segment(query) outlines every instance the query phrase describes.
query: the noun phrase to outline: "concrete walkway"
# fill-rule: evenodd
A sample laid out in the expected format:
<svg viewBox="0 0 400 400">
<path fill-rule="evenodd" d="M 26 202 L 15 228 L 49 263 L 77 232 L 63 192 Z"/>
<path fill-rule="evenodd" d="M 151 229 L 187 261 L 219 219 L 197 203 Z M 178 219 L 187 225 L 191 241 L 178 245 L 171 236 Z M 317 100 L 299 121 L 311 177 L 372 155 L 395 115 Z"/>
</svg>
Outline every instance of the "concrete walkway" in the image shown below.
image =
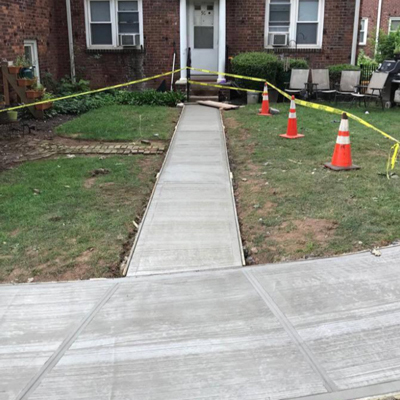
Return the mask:
<svg viewBox="0 0 400 400">
<path fill-rule="evenodd" d="M 146 275 L 199 270 L 227 267 L 242 266 L 242 252 L 224 133 L 220 112 L 216 109 L 193 105 L 185 106 L 175 135 L 144 219 L 142 223 L 129 265 L 128 276 Z"/>
<path fill-rule="evenodd" d="M 385 249 L 380 259 L 366 253 L 333 259 L 257 267 L 112 280 L 12 286 L 0 286 L 0 400 L 28 399 L 43 400 L 115 400 L 252 399 L 347 400 L 400 391 L 400 247 Z"/>
</svg>

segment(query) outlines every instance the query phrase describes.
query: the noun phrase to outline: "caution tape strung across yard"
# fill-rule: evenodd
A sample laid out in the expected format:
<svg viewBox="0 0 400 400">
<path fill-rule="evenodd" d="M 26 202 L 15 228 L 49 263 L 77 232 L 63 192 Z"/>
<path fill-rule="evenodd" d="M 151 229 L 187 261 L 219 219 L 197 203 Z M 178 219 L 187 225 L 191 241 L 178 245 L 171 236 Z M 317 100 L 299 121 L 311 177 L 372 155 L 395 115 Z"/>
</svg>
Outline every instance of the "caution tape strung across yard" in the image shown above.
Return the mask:
<svg viewBox="0 0 400 400">
<path fill-rule="evenodd" d="M 174 74 L 180 72 L 185 69 L 179 69 L 150 77 L 124 83 L 102 88 L 97 89 L 80 93 L 69 95 L 61 97 L 49 99 L 32 103 L 25 104 L 13 107 L 0 110 L 0 113 L 8 111 L 12 111 L 20 109 L 32 107 L 32 106 L 55 102 L 87 95 L 93 94 L 116 89 L 150 81 L 156 79 Z"/>
<path fill-rule="evenodd" d="M 389 177 L 389 171 L 395 168 L 396 163 L 400 148 L 400 140 L 397 139 L 371 124 L 353 114 L 347 112 L 348 117 L 369 128 L 379 133 L 395 143 L 391 148 L 389 155 L 387 166 L 387 172 Z M 187 68 L 195 71 L 207 73 L 215 75 L 222 75 L 234 78 L 266 83 L 286 98 L 290 100 L 291 96 L 285 92 L 269 82 L 259 78 L 249 77 L 245 76 L 202 69 L 187 67 Z M 340 115 L 345 113 L 345 111 L 332 107 L 314 103 L 298 99 L 295 99 L 296 104 L 310 108 Z M 201 83 L 190 80 L 190 84 L 198 84 L 206 86 L 211 86 L 221 88 L 230 89 L 249 92 L 262 93 L 262 91 L 252 90 L 222 85 L 217 85 L 206 83 Z"/>
</svg>

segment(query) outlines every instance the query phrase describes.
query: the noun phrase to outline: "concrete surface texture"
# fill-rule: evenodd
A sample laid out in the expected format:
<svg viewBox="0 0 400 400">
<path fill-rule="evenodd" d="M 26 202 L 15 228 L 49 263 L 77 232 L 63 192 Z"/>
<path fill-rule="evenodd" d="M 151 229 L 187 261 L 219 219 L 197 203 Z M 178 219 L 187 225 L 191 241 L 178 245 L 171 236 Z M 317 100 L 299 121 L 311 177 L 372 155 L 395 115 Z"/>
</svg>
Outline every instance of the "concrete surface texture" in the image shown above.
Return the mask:
<svg viewBox="0 0 400 400">
<path fill-rule="evenodd" d="M 383 251 L 379 259 L 368 253 L 331 259 L 236 269 L 226 269 L 114 280 L 13 286 L 0 286 L 0 400 L 21 399 L 49 400 L 80 399 L 116 400 L 129 399 L 265 399 L 350 400 L 400 391 L 400 247 L 393 247 Z"/>
<path fill-rule="evenodd" d="M 242 255 L 241 242 L 236 213 L 224 133 L 220 112 L 212 108 L 194 105 L 190 105 L 185 107 L 175 135 L 146 213 L 141 225 L 129 264 L 128 276 L 132 276 L 211 269 L 225 267 L 242 266 Z"/>
</svg>

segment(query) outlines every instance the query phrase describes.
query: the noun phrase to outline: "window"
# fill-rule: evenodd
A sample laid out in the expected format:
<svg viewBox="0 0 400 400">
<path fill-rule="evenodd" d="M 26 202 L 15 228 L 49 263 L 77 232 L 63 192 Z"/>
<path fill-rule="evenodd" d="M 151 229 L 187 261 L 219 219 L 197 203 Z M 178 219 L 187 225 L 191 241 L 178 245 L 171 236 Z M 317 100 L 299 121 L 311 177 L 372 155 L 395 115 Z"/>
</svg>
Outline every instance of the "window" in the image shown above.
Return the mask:
<svg viewBox="0 0 400 400">
<path fill-rule="evenodd" d="M 34 68 L 34 74 L 40 84 L 40 74 L 39 67 L 38 52 L 37 41 L 35 40 L 25 40 L 24 43 L 24 54 L 27 60 L 29 60 L 32 65 Z"/>
<path fill-rule="evenodd" d="M 125 47 L 123 46 L 138 47 L 143 46 L 142 0 L 130 1 L 132 0 L 85 0 L 86 20 L 87 44 L 88 48 L 102 48 L 107 49 Z"/>
<path fill-rule="evenodd" d="M 394 32 L 396 32 L 400 27 L 400 17 L 391 17 L 389 21 L 389 33 Z"/>
<path fill-rule="evenodd" d="M 366 45 L 367 43 L 368 25 L 368 18 L 362 18 L 360 22 L 360 26 L 359 43 L 361 45 Z"/>
<path fill-rule="evenodd" d="M 310 48 L 320 48 L 322 45 L 323 19 L 324 11 L 324 0 L 267 0 L 266 31 L 266 47 L 272 47 L 278 44 L 288 45 L 289 47 Z M 286 36 L 286 41 L 281 39 Z"/>
</svg>

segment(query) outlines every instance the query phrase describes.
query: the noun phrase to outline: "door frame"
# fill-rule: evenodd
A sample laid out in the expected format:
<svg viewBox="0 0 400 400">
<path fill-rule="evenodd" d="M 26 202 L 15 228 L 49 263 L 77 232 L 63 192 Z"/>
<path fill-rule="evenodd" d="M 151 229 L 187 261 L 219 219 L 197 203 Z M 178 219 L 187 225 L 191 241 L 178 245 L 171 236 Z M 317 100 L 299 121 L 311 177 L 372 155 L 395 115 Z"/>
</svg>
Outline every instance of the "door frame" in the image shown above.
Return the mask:
<svg viewBox="0 0 400 400">
<path fill-rule="evenodd" d="M 212 63 L 214 66 L 210 65 L 209 67 L 205 66 L 197 66 L 193 64 L 192 66 L 199 68 L 211 70 L 218 70 L 219 54 L 219 0 L 188 0 L 187 17 L 188 46 L 191 48 L 192 60 L 194 52 L 205 53 L 208 51 L 213 51 L 215 59 Z M 214 40 L 213 49 L 194 49 L 194 17 L 195 5 L 199 3 L 206 4 L 213 4 L 214 10 Z M 193 70 L 191 75 L 199 75 L 210 76 L 202 72 Z"/>
</svg>

